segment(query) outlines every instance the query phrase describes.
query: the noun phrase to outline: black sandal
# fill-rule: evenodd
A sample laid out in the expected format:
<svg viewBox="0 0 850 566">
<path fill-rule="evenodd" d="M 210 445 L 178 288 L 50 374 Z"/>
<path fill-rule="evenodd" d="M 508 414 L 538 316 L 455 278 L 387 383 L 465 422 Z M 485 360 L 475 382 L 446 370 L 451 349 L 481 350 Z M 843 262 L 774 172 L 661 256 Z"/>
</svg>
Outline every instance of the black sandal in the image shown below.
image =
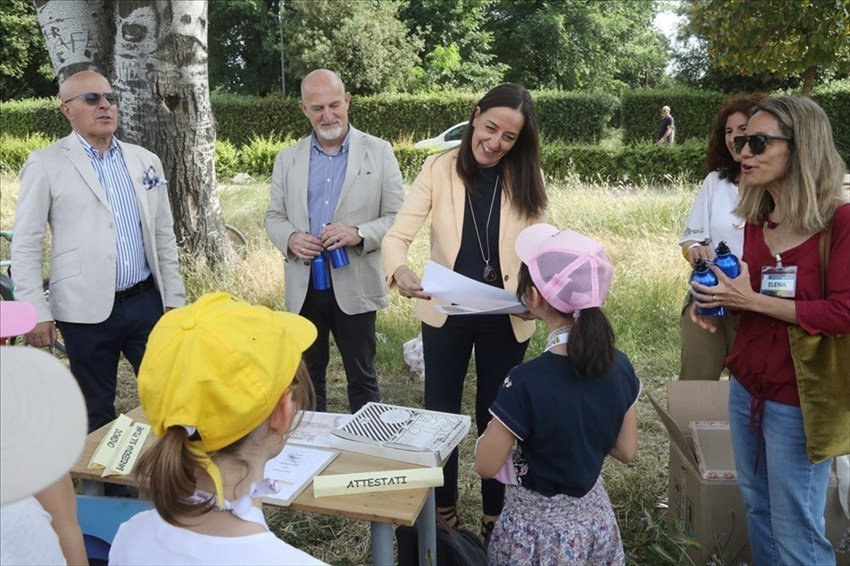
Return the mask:
<svg viewBox="0 0 850 566">
<path fill-rule="evenodd" d="M 490 539 L 492 534 L 495 527 L 495 521 L 486 522 L 482 519 L 479 535 L 485 547 L 489 546 Z"/>
<path fill-rule="evenodd" d="M 456 506 L 452 506 L 442 509 L 438 508 L 437 511 L 439 516 L 445 523 L 448 526 L 452 529 L 456 529 L 459 525 L 460 522 L 457 514 L 457 510 Z"/>
</svg>

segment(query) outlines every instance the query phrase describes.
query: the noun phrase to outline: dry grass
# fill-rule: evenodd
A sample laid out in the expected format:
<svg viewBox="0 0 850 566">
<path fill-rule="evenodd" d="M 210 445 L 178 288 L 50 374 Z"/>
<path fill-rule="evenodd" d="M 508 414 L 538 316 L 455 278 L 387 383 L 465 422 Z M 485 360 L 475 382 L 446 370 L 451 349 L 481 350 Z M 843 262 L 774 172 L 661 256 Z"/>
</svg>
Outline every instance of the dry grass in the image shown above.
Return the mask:
<svg viewBox="0 0 850 566">
<path fill-rule="evenodd" d="M 550 185 L 550 223 L 585 233 L 604 243 L 615 267 L 615 282 L 605 308 L 617 332 L 618 347 L 629 355 L 647 391 L 663 402 L 666 398 L 664 384 L 678 373 L 678 314 L 685 291 L 686 266 L 675 243 L 696 188 L 689 186 L 661 191 L 650 188 L 613 189 L 588 186 L 569 180 Z M 666 431 L 647 401 L 639 404 L 640 448 L 635 464 L 628 466 L 609 460 L 602 471 L 618 517 L 630 564 L 660 563 L 664 560 L 656 545 L 676 558 L 682 543 L 665 530 L 663 512 L 655 509 L 659 499 L 666 495 L 668 448 Z M 283 308 L 283 280 L 281 255 L 266 238 L 263 222 L 269 191 L 267 180 L 244 185 L 222 184 L 220 194 L 225 220 L 245 233 L 250 243 L 232 264 L 216 272 L 184 258 L 183 266 L 189 299 L 211 290 L 225 290 L 253 302 Z M 367 523 L 280 510 L 268 512 L 271 528 L 289 542 L 334 565 L 371 563 Z M 411 303 L 393 294 L 390 307 L 378 313 L 378 369 L 385 402 L 421 407 L 423 394 L 422 384 L 412 382 L 401 355 L 401 345 L 420 331 L 412 312 Z M 474 440 L 472 433 L 462 444 L 459 512 L 464 525 L 476 530 L 481 515 L 478 482 L 470 465 Z M 332 357 L 328 375 L 329 411 L 347 411 L 344 375 L 338 355 Z M 11 228 L 18 181 L 6 175 L 0 179 L 0 228 Z M 117 409 L 127 411 L 138 403 L 134 377 L 128 365 L 121 365 Z M 411 263 L 420 271 L 428 255 L 427 232 L 425 228 L 411 250 Z M 474 373 L 467 375 L 464 411 L 473 416 Z M 538 330 L 529 349 L 530 356 L 541 350 L 546 337 Z"/>
</svg>

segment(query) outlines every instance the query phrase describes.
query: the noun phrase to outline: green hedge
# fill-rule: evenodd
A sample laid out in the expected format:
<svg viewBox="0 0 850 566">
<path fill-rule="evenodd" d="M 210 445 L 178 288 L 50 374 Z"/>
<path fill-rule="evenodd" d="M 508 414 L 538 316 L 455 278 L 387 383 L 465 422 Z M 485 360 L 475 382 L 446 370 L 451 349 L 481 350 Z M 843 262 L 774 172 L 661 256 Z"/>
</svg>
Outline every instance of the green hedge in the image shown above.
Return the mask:
<svg viewBox="0 0 850 566">
<path fill-rule="evenodd" d="M 430 137 L 467 118 L 480 95 L 450 92 L 415 95 L 403 94 L 388 94 L 352 98 L 349 114 L 350 120 L 359 129 L 391 141 L 413 141 Z M 297 100 L 276 95 L 263 98 L 228 95 L 213 95 L 212 102 L 220 138 L 239 144 L 246 143 L 251 137 L 272 135 L 299 137 L 309 134 L 311 126 L 301 112 Z M 547 140 L 561 140 L 573 142 L 597 143 L 617 106 L 616 98 L 602 93 L 579 93 L 548 91 L 533 93 L 540 123 L 542 137 Z"/>
<path fill-rule="evenodd" d="M 675 122 L 677 145 L 693 138 L 707 140 L 715 117 L 726 95 L 718 92 L 677 89 L 670 90 L 635 90 L 624 93 L 621 99 L 621 117 L 624 143 L 629 144 L 644 142 L 655 142 L 658 129 L 661 119 L 661 106 L 670 106 Z"/>
<path fill-rule="evenodd" d="M 669 105 L 676 124 L 676 142 L 680 143 L 693 138 L 708 140 L 715 117 L 727 95 L 717 92 L 676 89 L 672 90 L 644 90 L 627 92 L 621 97 L 620 110 L 622 116 L 623 142 L 627 144 L 654 141 L 661 118 L 660 107 Z M 832 125 L 836 146 L 845 162 L 850 166 L 850 80 L 844 80 L 825 87 L 815 89 L 812 98 L 824 109 Z"/>
<path fill-rule="evenodd" d="M 391 141 L 413 141 L 430 137 L 467 118 L 479 95 L 452 92 L 416 95 L 400 94 L 353 97 L 350 109 L 350 120 L 359 129 Z M 262 98 L 216 93 L 211 98 L 219 139 L 227 140 L 238 146 L 249 143 L 255 137 L 300 138 L 310 133 L 310 125 L 300 110 L 298 100 L 277 95 Z M 618 104 L 614 97 L 603 93 L 577 93 L 553 91 L 541 91 L 534 94 L 543 139 L 588 143 L 598 143 Z M 70 130 L 54 99 L 41 99 L 0 103 L 0 132 L 21 137 L 37 131 L 53 137 L 62 137 Z"/>
<path fill-rule="evenodd" d="M 58 138 L 69 134 L 71 130 L 66 119 L 59 110 L 57 98 L 42 98 L 40 99 L 29 99 L 0 103 L 0 133 L 20 138 L 24 138 L 31 134 L 41 133 L 49 137 Z"/>
<path fill-rule="evenodd" d="M 542 167 L 547 177 L 557 180 L 577 175 L 582 181 L 589 182 L 639 184 L 671 184 L 680 180 L 697 182 L 703 177 L 702 170 L 706 146 L 702 140 L 693 139 L 673 146 L 660 146 L 654 143 L 646 143 L 610 149 L 597 146 L 568 145 L 557 143 L 544 145 L 541 150 Z"/>
<path fill-rule="evenodd" d="M 34 133 L 21 138 L 10 136 L 6 134 L 0 134 L 0 171 L 16 174 L 22 168 L 31 152 L 38 149 L 45 147 L 55 140 L 41 133 Z"/>
<path fill-rule="evenodd" d="M 832 128 L 836 147 L 844 160 L 847 167 L 850 167 L 850 80 L 846 80 L 831 86 L 819 89 L 813 93 L 813 98 L 824 110 L 829 117 Z"/>
<path fill-rule="evenodd" d="M 646 144 L 627 146 L 615 150 L 585 145 L 570 145 L 560 142 L 543 144 L 541 151 L 541 165 L 548 178 L 558 180 L 576 176 L 584 181 L 610 183 L 638 183 L 667 184 L 680 180 L 698 181 L 702 176 L 701 170 L 705 146 L 697 139 L 671 147 Z M 295 142 L 293 138 L 280 138 L 272 136 L 265 138 L 255 138 L 249 143 L 238 147 L 225 139 L 216 143 L 216 176 L 222 180 L 231 178 L 238 173 L 247 173 L 257 178 L 270 177 L 277 152 Z M 0 168 L 17 173 L 30 152 L 52 143 L 52 139 L 39 133 L 25 138 L 14 138 L 6 135 L 0 136 Z M 418 148 L 409 143 L 399 143 L 393 147 L 406 183 L 414 180 L 427 156 L 443 150 L 432 148 Z"/>
<path fill-rule="evenodd" d="M 533 93 L 538 112 L 543 140 L 582 143 L 597 143 L 615 112 L 621 116 L 624 143 L 629 145 L 654 140 L 660 119 L 660 106 L 669 105 L 676 120 L 678 145 L 690 139 L 707 140 L 715 115 L 726 95 L 722 93 L 675 89 L 671 90 L 638 90 L 625 93 L 619 105 L 614 97 L 606 94 L 541 91 Z M 351 120 L 358 128 L 394 142 L 425 139 L 466 118 L 479 95 L 464 93 L 436 93 L 419 95 L 381 95 L 353 98 L 350 112 Z M 297 99 L 274 95 L 263 98 L 213 93 L 212 102 L 218 129 L 218 139 L 230 142 L 234 149 L 250 143 L 252 139 L 297 139 L 309 133 L 310 126 L 300 110 Z M 56 138 L 68 135 L 69 126 L 59 111 L 56 98 L 13 101 L 0 104 L 0 133 L 23 138 L 37 132 Z M 825 110 L 832 123 L 836 144 L 846 163 L 850 164 L 850 81 L 845 80 L 815 90 L 813 97 Z"/>
<path fill-rule="evenodd" d="M 218 139 L 227 140 L 238 146 L 249 143 L 253 138 L 268 138 L 275 136 L 281 139 L 292 138 L 300 138 L 310 133 L 311 126 L 301 111 L 297 99 L 283 97 L 278 94 L 263 98 L 226 94 L 214 94 L 210 97 L 216 122 Z"/>
</svg>

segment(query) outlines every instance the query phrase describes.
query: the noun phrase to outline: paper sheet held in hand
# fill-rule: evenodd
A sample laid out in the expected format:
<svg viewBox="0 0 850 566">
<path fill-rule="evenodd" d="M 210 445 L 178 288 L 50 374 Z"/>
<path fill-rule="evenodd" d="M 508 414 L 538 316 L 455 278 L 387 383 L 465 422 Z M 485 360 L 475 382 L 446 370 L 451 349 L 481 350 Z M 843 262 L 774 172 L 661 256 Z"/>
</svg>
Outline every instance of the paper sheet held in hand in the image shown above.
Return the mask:
<svg viewBox="0 0 850 566">
<path fill-rule="evenodd" d="M 452 303 L 448 305 L 435 305 L 435 309 L 447 315 L 480 314 L 502 314 L 523 313 L 527 310 L 517 299 L 514 293 L 509 291 L 468 278 L 432 261 L 427 261 L 422 281 L 424 291 L 434 297 Z"/>
</svg>

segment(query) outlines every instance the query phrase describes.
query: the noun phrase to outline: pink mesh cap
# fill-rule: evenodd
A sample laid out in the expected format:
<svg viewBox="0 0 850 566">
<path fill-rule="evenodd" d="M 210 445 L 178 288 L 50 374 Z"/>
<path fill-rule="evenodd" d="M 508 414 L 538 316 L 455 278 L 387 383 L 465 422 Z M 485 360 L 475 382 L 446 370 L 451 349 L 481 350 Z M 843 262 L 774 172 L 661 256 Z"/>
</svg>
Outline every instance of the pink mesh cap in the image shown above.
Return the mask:
<svg viewBox="0 0 850 566">
<path fill-rule="evenodd" d="M 528 266 L 532 280 L 540 293 L 549 303 L 560 311 L 567 314 L 583 309 L 602 306 L 612 283 L 613 269 L 603 248 L 600 244 L 583 235 L 573 231 L 562 231 L 548 224 L 536 224 L 527 228 L 520 233 L 514 246 L 521 261 Z"/>
<path fill-rule="evenodd" d="M 37 315 L 35 307 L 29 303 L 20 301 L 5 301 L 0 301 L 0 339 L 12 337 L 25 334 L 34 328 L 37 322 Z"/>
</svg>

